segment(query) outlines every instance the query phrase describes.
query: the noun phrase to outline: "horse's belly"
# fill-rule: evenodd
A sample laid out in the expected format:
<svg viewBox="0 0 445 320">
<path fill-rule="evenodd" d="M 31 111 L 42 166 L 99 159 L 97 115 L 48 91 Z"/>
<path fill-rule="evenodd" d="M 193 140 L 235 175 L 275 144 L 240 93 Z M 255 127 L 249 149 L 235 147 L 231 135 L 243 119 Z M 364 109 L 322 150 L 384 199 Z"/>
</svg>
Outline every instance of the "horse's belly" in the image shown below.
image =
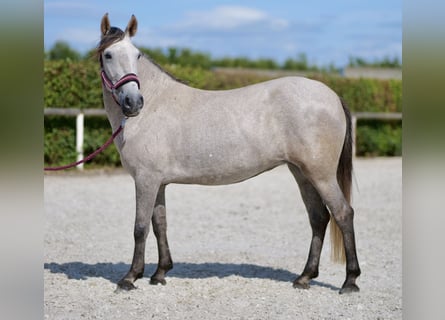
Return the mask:
<svg viewBox="0 0 445 320">
<path fill-rule="evenodd" d="M 168 182 L 171 183 L 196 184 L 205 185 L 223 185 L 237 183 L 255 176 L 261 173 L 269 170 L 279 165 L 284 163 L 284 161 L 269 161 L 261 163 L 252 163 L 251 161 L 248 163 L 231 163 L 228 160 L 224 165 L 216 166 L 202 166 L 185 168 L 181 166 L 183 168 L 173 173 Z"/>
</svg>

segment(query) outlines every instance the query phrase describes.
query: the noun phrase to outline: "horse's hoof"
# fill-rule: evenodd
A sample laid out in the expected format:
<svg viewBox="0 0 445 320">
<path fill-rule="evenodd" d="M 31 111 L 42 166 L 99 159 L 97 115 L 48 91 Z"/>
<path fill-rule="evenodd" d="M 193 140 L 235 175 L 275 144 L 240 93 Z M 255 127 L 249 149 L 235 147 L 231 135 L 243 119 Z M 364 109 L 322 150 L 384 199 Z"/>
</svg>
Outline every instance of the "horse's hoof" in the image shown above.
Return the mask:
<svg viewBox="0 0 445 320">
<path fill-rule="evenodd" d="M 339 294 L 347 294 L 355 292 L 359 292 L 360 291 L 359 287 L 355 284 L 349 284 L 351 285 L 344 286 L 339 292 Z"/>
<path fill-rule="evenodd" d="M 299 289 L 309 289 L 310 287 L 309 283 L 305 282 L 306 281 L 301 281 L 298 279 L 296 279 L 293 283 L 293 287 Z"/>
<path fill-rule="evenodd" d="M 167 283 L 165 279 L 163 278 L 161 279 L 152 277 L 150 280 L 150 284 L 152 285 L 156 285 L 160 284 L 165 286 Z"/>
<path fill-rule="evenodd" d="M 128 280 L 123 279 L 125 280 L 120 280 L 117 285 L 117 290 L 115 291 L 123 291 L 121 290 L 128 291 L 133 290 L 137 288 L 133 283 Z"/>
</svg>

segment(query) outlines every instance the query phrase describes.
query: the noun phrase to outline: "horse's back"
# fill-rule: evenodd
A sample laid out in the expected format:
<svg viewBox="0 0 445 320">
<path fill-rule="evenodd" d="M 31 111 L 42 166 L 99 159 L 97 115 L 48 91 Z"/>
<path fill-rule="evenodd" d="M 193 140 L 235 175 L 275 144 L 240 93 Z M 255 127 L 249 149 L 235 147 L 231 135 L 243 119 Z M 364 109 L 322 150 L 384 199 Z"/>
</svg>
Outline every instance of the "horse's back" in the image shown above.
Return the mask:
<svg viewBox="0 0 445 320">
<path fill-rule="evenodd" d="M 321 82 L 302 77 L 284 77 L 230 91 L 225 91 L 224 103 L 218 103 L 212 107 L 212 99 L 208 98 L 208 109 L 217 108 L 230 116 L 220 117 L 226 119 L 222 124 L 225 130 L 230 130 L 227 124 L 231 124 L 239 130 L 243 137 L 248 137 L 249 143 L 258 146 L 266 155 L 269 151 L 284 161 L 305 161 L 311 159 L 320 158 L 327 154 L 339 155 L 342 147 L 346 128 L 346 119 L 340 99 L 334 91 Z M 231 117 L 234 121 L 228 121 Z M 219 121 L 217 116 L 214 120 Z"/>
<path fill-rule="evenodd" d="M 218 116 L 212 117 L 213 112 L 227 113 L 240 122 L 250 119 L 257 122 L 255 126 L 261 125 L 261 118 L 278 121 L 277 126 L 286 128 L 297 125 L 303 126 L 309 122 L 314 125 L 311 129 L 316 130 L 324 124 L 344 126 L 344 114 L 340 99 L 336 93 L 322 82 L 302 77 L 284 77 L 236 89 L 223 91 L 201 91 L 199 95 L 203 101 L 197 105 L 202 104 L 202 108 L 195 106 L 200 112 L 218 120 Z M 270 123 L 263 123 L 269 126 Z"/>
</svg>

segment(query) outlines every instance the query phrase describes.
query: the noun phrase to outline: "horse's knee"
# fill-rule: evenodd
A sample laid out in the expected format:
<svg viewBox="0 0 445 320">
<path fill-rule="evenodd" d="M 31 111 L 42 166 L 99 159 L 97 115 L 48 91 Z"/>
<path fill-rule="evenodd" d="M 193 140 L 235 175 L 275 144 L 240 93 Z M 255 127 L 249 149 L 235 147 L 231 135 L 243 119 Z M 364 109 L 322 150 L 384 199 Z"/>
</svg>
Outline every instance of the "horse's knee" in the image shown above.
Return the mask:
<svg viewBox="0 0 445 320">
<path fill-rule="evenodd" d="M 146 237 L 148 233 L 148 226 L 144 224 L 142 224 L 136 223 L 134 229 L 134 237 L 135 241 L 138 241 L 145 240 Z"/>
</svg>

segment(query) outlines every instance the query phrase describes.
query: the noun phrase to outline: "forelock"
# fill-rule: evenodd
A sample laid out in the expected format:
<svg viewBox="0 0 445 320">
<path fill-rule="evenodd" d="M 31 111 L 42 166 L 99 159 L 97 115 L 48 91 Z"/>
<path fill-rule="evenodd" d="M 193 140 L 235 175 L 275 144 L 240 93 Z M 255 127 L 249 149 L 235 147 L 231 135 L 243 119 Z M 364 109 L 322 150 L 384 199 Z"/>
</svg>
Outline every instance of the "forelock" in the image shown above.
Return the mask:
<svg viewBox="0 0 445 320">
<path fill-rule="evenodd" d="M 116 27 L 111 27 L 107 33 L 103 36 L 102 37 L 97 47 L 97 54 L 99 55 L 107 48 L 114 43 L 120 41 L 124 39 L 125 35 L 124 31 Z"/>
</svg>

